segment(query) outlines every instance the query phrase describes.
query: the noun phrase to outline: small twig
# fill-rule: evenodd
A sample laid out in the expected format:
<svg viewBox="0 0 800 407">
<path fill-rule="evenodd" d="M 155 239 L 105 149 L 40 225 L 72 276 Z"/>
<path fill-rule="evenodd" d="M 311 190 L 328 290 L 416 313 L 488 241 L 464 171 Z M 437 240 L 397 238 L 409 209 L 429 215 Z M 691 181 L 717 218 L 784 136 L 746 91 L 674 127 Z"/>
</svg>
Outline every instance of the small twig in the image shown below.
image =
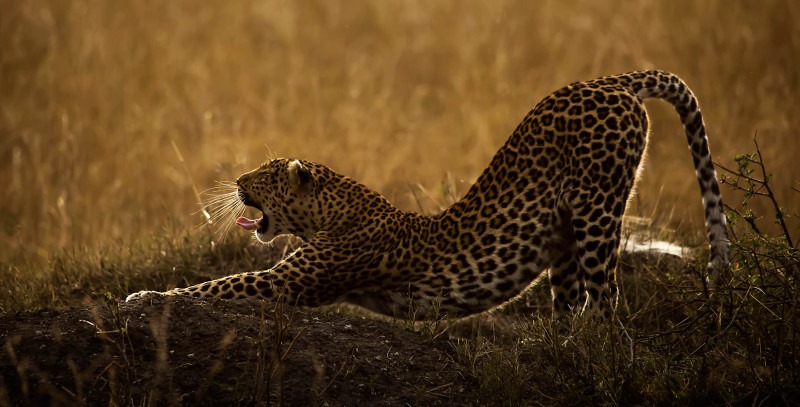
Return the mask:
<svg viewBox="0 0 800 407">
<path fill-rule="evenodd" d="M 759 179 L 751 177 L 741 173 L 738 171 L 730 169 L 720 164 L 715 162 L 715 166 L 731 174 L 734 174 L 735 176 L 757 184 L 763 184 L 764 180 Z M 729 182 L 723 181 L 723 182 L 732 186 L 738 189 L 745 189 Z"/>
<path fill-rule="evenodd" d="M 317 398 L 321 397 L 330 387 L 334 382 L 344 368 L 347 362 L 346 360 L 345 360 L 340 367 L 333 376 L 327 385 L 317 394 Z"/>
<path fill-rule="evenodd" d="M 746 221 L 756 234 L 761 234 L 761 232 L 757 225 L 755 221 L 755 217 L 747 216 L 742 214 L 736 209 L 724 203 L 723 202 L 723 206 L 728 210 L 734 213 L 741 218 Z"/>
<path fill-rule="evenodd" d="M 794 245 L 783 215 L 783 212 L 779 205 L 772 189 L 769 184 L 769 179 L 758 143 L 756 138 L 754 138 L 754 142 L 759 159 L 758 165 L 760 166 L 764 180 L 763 184 L 766 190 L 775 210 L 776 216 L 783 231 L 784 237 L 790 247 L 794 247 Z"/>
</svg>

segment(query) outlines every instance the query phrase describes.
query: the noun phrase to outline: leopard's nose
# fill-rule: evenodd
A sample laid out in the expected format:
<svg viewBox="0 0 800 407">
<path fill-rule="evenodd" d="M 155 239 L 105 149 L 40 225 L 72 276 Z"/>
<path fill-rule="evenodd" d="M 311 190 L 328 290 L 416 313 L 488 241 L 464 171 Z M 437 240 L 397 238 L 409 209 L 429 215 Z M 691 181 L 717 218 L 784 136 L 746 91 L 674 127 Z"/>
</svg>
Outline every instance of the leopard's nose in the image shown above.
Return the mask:
<svg viewBox="0 0 800 407">
<path fill-rule="evenodd" d="M 245 184 L 249 181 L 251 181 L 258 178 L 259 174 L 261 173 L 260 169 L 256 169 L 251 171 L 240 175 L 236 180 L 236 184 L 240 186 L 246 185 Z"/>
</svg>

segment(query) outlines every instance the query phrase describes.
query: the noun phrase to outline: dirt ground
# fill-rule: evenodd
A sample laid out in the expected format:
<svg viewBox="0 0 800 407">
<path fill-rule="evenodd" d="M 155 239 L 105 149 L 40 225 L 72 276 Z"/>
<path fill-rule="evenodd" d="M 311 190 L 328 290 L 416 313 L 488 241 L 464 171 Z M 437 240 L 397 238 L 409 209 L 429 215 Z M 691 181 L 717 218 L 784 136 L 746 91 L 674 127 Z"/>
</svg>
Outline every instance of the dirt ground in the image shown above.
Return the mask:
<svg viewBox="0 0 800 407">
<path fill-rule="evenodd" d="M 209 302 L 177 298 L 130 304 L 109 300 L 104 304 L 83 306 L 61 311 L 25 312 L 0 316 L 0 343 L 5 344 L 0 359 L 0 404 L 21 405 L 269 405 L 468 405 L 475 404 L 477 387 L 453 360 L 455 352 L 444 338 L 433 338 L 411 330 L 401 322 L 395 323 L 338 313 L 291 309 L 275 311 L 274 304 L 257 302 Z"/>
</svg>

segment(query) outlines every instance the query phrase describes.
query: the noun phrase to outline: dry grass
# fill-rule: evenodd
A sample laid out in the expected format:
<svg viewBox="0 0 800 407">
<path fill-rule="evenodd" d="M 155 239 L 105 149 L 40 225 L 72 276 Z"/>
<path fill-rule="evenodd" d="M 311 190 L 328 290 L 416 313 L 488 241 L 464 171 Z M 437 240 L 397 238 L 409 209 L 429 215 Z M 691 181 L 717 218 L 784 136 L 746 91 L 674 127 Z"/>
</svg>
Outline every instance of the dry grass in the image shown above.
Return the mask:
<svg viewBox="0 0 800 407">
<path fill-rule="evenodd" d="M 800 196 L 789 188 L 800 178 L 797 101 L 800 90 L 800 3 L 784 0 L 755 3 L 714 0 L 607 2 L 413 0 L 288 2 L 279 0 L 205 1 L 0 0 L 0 182 L 6 193 L 0 203 L 0 312 L 72 305 L 118 296 L 140 289 L 161 289 L 270 265 L 277 254 L 254 245 L 238 230 L 221 245 L 205 231 L 197 232 L 198 193 L 257 165 L 270 153 L 319 161 L 368 184 L 405 209 L 434 209 L 464 192 L 524 115 L 542 96 L 572 81 L 644 68 L 666 69 L 683 76 L 701 100 L 716 161 L 734 169 L 734 154 L 752 151 L 756 131 L 777 200 L 794 215 L 800 207 Z M 482 396 L 481 404 L 569 404 L 798 404 L 800 389 L 797 251 L 788 249 L 780 237 L 733 233 L 739 271 L 725 282 L 716 301 L 707 301 L 698 288 L 702 266 L 623 258 L 620 322 L 599 334 L 585 321 L 576 321 L 567 336 L 560 336 L 558 322 L 546 317 L 521 317 L 508 338 L 449 339 L 456 361 Z M 632 211 L 675 229 L 680 239 L 702 241 L 702 211 L 690 159 L 676 115 L 665 103 L 649 103 L 654 132 L 646 172 Z M 282 382 L 284 367 L 270 364 L 246 373 L 250 384 L 253 376 Z M 448 325 L 422 325 L 426 343 L 435 343 L 454 330 Z M 768 227 L 774 213 L 768 201 L 749 203 Z M 123 380 L 110 396 L 132 401 L 130 383 Z M 280 354 L 281 347 L 268 348 L 261 331 L 257 336 L 260 355 Z M 544 311 L 550 304 L 544 289 L 531 293 Z M 743 213 L 733 218 L 741 228 L 756 220 Z M 270 395 L 257 380 L 253 400 Z M 743 198 L 723 188 L 730 205 Z M 0 383 L 0 401 L 8 397 L 9 383 Z M 493 315 L 476 321 L 491 324 Z M 163 328 L 158 319 L 148 329 Z M 169 379 L 175 372 L 157 370 Z M 208 371 L 208 382 L 220 372 Z M 790 232 L 798 231 L 794 216 Z"/>
<path fill-rule="evenodd" d="M 450 176 L 460 192 L 475 178 L 525 113 L 547 93 L 572 81 L 643 68 L 661 68 L 679 73 L 697 93 L 706 116 L 715 159 L 730 166 L 733 154 L 749 150 L 756 130 L 771 170 L 782 176 L 774 182 L 780 199 L 794 209 L 800 202 L 788 192 L 791 181 L 800 177 L 795 158 L 800 151 L 792 130 L 800 124 L 795 102 L 800 92 L 796 55 L 800 55 L 800 5 L 788 0 L 761 3 L 716 1 L 620 2 L 435 1 L 327 2 L 241 1 L 234 2 L 1 0 L 0 5 L 0 180 L 6 191 L 0 203 L 0 264 L 5 272 L 33 277 L 53 253 L 64 251 L 91 254 L 151 239 L 152 233 L 186 233 L 200 222 L 195 189 L 211 188 L 216 180 L 230 180 L 263 160 L 268 152 L 320 161 L 375 188 L 405 209 L 417 208 L 409 192 L 417 182 L 434 191 Z M 685 231 L 700 235 L 702 212 L 689 158 L 676 115 L 665 104 L 652 103 L 653 136 L 647 170 L 634 211 L 647 215 L 655 214 Z M 185 159 L 186 171 L 173 144 Z"/>
</svg>

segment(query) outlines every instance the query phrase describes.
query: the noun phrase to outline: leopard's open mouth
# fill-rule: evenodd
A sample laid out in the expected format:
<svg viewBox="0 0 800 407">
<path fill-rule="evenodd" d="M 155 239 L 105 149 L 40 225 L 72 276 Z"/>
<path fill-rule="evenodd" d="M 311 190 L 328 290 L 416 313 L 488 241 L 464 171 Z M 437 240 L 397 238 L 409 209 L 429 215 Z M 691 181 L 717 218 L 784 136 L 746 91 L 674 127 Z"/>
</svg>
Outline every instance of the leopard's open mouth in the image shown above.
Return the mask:
<svg viewBox="0 0 800 407">
<path fill-rule="evenodd" d="M 268 222 L 266 214 L 262 211 L 261 212 L 261 217 L 257 219 L 251 219 L 241 216 L 235 220 L 236 224 L 249 231 L 255 230 L 260 233 L 266 233 L 268 226 Z M 261 210 L 261 208 L 256 205 L 254 201 L 252 201 L 246 193 L 239 189 L 238 194 L 239 199 L 246 205 Z"/>
</svg>

